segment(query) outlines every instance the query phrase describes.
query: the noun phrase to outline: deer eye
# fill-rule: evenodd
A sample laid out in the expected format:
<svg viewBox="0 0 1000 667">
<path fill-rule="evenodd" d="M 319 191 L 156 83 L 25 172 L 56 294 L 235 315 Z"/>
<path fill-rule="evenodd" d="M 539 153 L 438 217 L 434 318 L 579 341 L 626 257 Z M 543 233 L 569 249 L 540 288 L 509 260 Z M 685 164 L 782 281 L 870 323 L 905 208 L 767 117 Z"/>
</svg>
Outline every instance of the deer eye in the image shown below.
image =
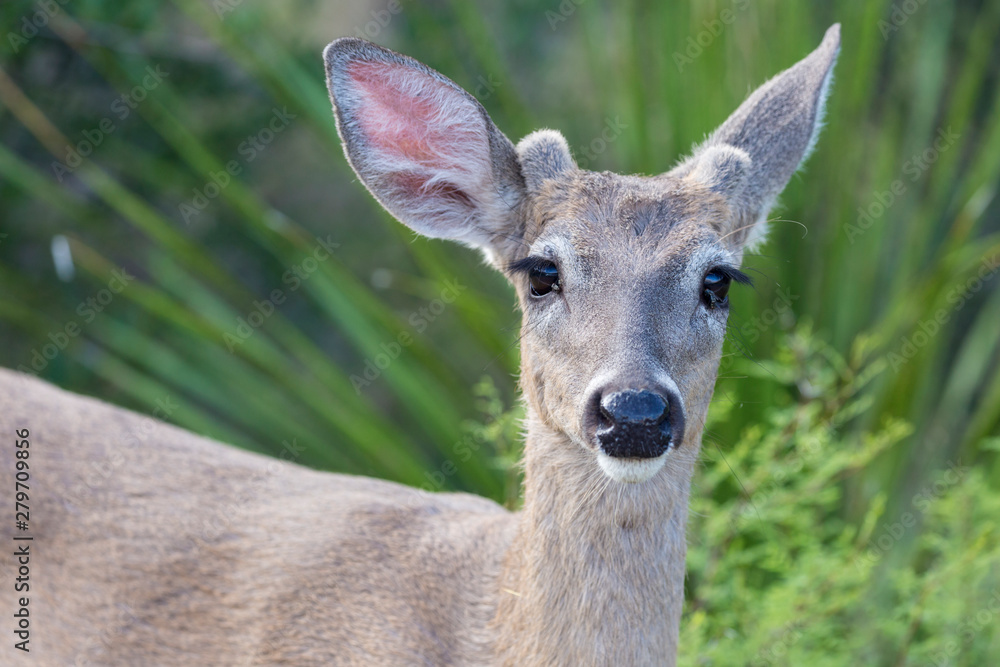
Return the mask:
<svg viewBox="0 0 1000 667">
<path fill-rule="evenodd" d="M 558 270 L 554 263 L 546 261 L 531 268 L 529 272 L 529 278 L 530 292 L 533 297 L 541 297 L 553 291 L 559 291 L 560 287 L 559 281 Z"/>
<path fill-rule="evenodd" d="M 715 269 L 705 275 L 703 287 L 703 299 L 706 306 L 710 308 L 725 307 L 728 303 L 728 294 L 731 284 L 731 276 L 726 272 Z"/>
</svg>

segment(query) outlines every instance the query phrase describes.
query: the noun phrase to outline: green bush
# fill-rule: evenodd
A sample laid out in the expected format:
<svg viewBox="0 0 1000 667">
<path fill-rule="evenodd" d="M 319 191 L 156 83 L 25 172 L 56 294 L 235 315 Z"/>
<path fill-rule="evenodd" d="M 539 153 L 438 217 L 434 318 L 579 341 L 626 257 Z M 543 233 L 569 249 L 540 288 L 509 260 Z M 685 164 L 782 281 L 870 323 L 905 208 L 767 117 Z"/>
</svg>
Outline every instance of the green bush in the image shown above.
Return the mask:
<svg viewBox="0 0 1000 667">
<path fill-rule="evenodd" d="M 759 382 L 775 382 L 791 399 L 767 412 L 762 423 L 748 427 L 733 446 L 723 450 L 708 435 L 705 440 L 705 467 L 696 478 L 690 518 L 686 615 L 682 624 L 681 665 L 986 665 L 1000 653 L 1000 494 L 986 482 L 985 470 L 957 460 L 938 471 L 897 510 L 887 511 L 887 489 L 875 489 L 870 499 L 845 510 L 851 488 L 863 482 L 861 473 L 903 446 L 911 427 L 898 420 L 887 420 L 864 436 L 844 427 L 872 408 L 865 390 L 886 368 L 880 360 L 859 368 L 846 363 L 806 329 L 790 337 Z M 726 409 L 713 411 L 713 420 L 725 419 Z M 996 449 L 996 441 L 982 446 Z"/>
</svg>

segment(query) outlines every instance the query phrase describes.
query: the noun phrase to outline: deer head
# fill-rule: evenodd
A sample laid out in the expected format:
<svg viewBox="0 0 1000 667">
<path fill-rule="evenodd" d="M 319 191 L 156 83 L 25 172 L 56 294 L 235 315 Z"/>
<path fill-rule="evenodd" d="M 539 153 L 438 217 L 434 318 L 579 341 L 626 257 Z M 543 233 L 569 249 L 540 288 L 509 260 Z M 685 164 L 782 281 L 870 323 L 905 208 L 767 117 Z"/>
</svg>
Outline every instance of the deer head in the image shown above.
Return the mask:
<svg viewBox="0 0 1000 667">
<path fill-rule="evenodd" d="M 764 239 L 767 215 L 776 198 L 816 142 L 839 43 L 839 26 L 832 26 L 817 51 L 760 87 L 684 161 L 668 172 L 650 178 L 579 170 L 563 136 L 553 130 L 539 130 L 514 145 L 494 124 L 480 103 L 450 80 L 413 59 L 352 37 L 336 40 L 325 51 L 328 84 L 347 158 L 363 183 L 389 212 L 420 235 L 454 240 L 479 249 L 514 285 L 523 312 L 521 385 L 528 405 L 529 429 L 557 436 L 559 452 L 533 452 L 530 437 L 526 457 L 555 457 L 564 464 L 631 484 L 651 479 L 670 460 L 689 469 L 696 456 L 725 338 L 731 284 L 750 282 L 739 269 L 744 252 Z"/>
</svg>

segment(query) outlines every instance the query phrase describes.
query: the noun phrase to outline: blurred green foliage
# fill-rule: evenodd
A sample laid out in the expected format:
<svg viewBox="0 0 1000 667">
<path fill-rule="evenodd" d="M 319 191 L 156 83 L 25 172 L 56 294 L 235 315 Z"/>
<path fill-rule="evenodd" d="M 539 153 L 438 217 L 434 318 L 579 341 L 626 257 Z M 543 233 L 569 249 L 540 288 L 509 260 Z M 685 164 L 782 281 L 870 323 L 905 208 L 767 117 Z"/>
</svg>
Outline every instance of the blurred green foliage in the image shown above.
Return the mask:
<svg viewBox="0 0 1000 667">
<path fill-rule="evenodd" d="M 1000 2 L 648 2 L 548 1 L 395 3 L 202 1 L 108 3 L 76 0 L 64 5 L 17 1 L 0 4 L 5 36 L 0 45 L 0 365 L 27 368 L 63 386 L 151 413 L 169 399 L 174 423 L 250 449 L 278 454 L 284 441 L 296 440 L 308 465 L 390 478 L 428 488 L 465 489 L 516 505 L 518 445 L 515 400 L 518 319 L 510 289 L 469 251 L 414 236 L 380 210 L 356 182 L 342 157 L 325 89 L 320 50 L 333 37 L 354 33 L 415 56 L 473 91 L 512 140 L 542 125 L 562 129 L 582 165 L 623 172 L 660 173 L 724 119 L 752 88 L 812 50 L 830 23 L 842 22 L 843 45 L 823 135 L 804 171 L 787 188 L 767 245 L 745 262 L 756 275 L 757 289 L 735 292 L 730 332 L 693 502 L 690 601 L 683 646 L 690 664 L 800 664 L 805 657 L 834 664 L 981 664 L 997 653 L 995 623 L 970 635 L 962 624 L 987 606 L 996 582 L 997 436 L 1000 430 L 1000 205 L 996 197 L 1000 165 Z M 866 560 L 867 550 L 908 511 L 916 517 L 885 555 Z M 912 505 L 954 465 L 966 472 L 921 512 Z M 53 238 L 68 242 L 74 274 L 54 270 Z M 115 292 L 114 270 L 135 277 Z M 956 656 L 940 657 L 955 637 L 962 644 Z"/>
</svg>

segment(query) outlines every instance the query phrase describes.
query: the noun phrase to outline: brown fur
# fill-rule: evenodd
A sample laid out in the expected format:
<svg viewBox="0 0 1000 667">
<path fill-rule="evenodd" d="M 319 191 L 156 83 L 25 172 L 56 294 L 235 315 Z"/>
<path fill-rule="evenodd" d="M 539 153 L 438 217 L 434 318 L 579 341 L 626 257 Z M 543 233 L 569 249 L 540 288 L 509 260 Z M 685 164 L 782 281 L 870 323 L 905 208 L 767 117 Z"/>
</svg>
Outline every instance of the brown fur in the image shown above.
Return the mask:
<svg viewBox="0 0 1000 667">
<path fill-rule="evenodd" d="M 649 178 L 580 171 L 557 133 L 540 131 L 513 147 L 474 100 L 445 78 L 410 59 L 352 38 L 335 42 L 326 52 L 331 93 L 349 160 L 378 199 L 415 230 L 476 245 L 513 280 L 524 313 L 522 387 L 527 407 L 523 511 L 511 514 L 490 501 L 466 494 L 430 494 L 384 481 L 315 472 L 215 443 L 158 421 L 66 392 L 28 376 L 0 370 L 0 424 L 10 439 L 15 429 L 30 429 L 33 665 L 265 665 L 671 665 L 675 662 L 682 607 L 688 496 L 724 338 L 727 310 L 706 308 L 700 301 L 703 275 L 719 262 L 738 265 L 751 232 L 813 142 L 839 38 L 833 28 L 817 52 L 755 93 L 703 147 L 670 174 Z M 584 417 L 601 386 L 675 386 L 687 424 L 682 441 L 669 449 L 663 468 L 641 483 L 618 481 L 595 464 L 597 449 Z M 395 145 L 371 134 L 401 121 L 390 114 L 371 119 L 370 99 L 406 102 L 406 93 L 467 127 L 469 157 L 447 155 L 445 175 L 422 171 L 441 130 L 406 127 L 421 158 L 394 172 Z M 525 278 L 507 268 L 530 253 L 558 259 L 561 292 L 550 297 L 530 297 Z M 0 470 L 13 471 L 13 447 L 0 448 Z M 369 97 L 354 90 L 352 72 L 364 72 Z M 3 521 L 0 536 L 11 545 L 11 522 Z"/>
</svg>

